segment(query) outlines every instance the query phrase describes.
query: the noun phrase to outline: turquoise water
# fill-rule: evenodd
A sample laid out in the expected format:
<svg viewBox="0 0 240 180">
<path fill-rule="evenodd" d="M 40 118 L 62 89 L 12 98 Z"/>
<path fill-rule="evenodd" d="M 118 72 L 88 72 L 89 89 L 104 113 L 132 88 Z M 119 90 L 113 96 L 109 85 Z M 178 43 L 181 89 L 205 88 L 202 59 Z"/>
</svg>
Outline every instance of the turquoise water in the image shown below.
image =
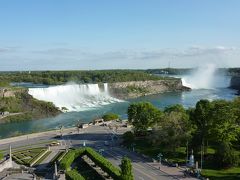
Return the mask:
<svg viewBox="0 0 240 180">
<path fill-rule="evenodd" d="M 201 99 L 207 99 L 211 100 L 218 99 L 224 99 L 229 100 L 233 99 L 236 95 L 235 95 L 237 91 L 225 88 L 220 89 L 198 89 L 187 92 L 171 92 L 154 95 L 133 99 L 123 102 L 119 102 L 103 106 L 97 108 L 93 108 L 85 111 L 77 112 L 73 112 L 63 113 L 55 117 L 51 118 L 16 123 L 0 124 L 0 137 L 3 138 L 34 132 L 39 132 L 53 129 L 57 129 L 61 124 L 65 127 L 74 127 L 76 123 L 80 120 L 82 122 L 90 122 L 93 118 L 100 117 L 104 114 L 108 112 L 113 112 L 119 114 L 123 118 L 127 118 L 126 112 L 128 107 L 130 103 L 134 102 L 147 101 L 152 103 L 159 108 L 163 108 L 170 105 L 177 104 L 181 104 L 186 107 L 190 107 L 195 106 L 196 102 Z"/>
</svg>

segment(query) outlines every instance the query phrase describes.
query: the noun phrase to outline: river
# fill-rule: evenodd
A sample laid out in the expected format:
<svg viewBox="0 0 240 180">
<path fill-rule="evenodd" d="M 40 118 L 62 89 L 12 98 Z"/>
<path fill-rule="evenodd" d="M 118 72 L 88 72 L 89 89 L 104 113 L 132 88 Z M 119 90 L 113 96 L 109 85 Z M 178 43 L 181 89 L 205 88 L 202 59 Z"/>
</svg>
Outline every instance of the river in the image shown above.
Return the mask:
<svg viewBox="0 0 240 180">
<path fill-rule="evenodd" d="M 126 101 L 119 101 L 102 104 L 95 106 L 79 111 L 74 111 L 61 114 L 55 117 L 37 120 L 14 123 L 0 124 L 0 137 L 2 138 L 35 132 L 39 132 L 54 129 L 58 129 L 61 124 L 66 128 L 75 126 L 78 121 L 84 122 L 88 122 L 95 118 L 100 117 L 107 112 L 111 112 L 119 114 L 123 119 L 127 117 L 126 113 L 128 107 L 130 103 L 135 102 L 145 101 L 150 102 L 159 108 L 163 108 L 170 105 L 177 104 L 181 104 L 185 107 L 191 107 L 195 106 L 196 102 L 202 99 L 207 99 L 211 100 L 220 99 L 232 100 L 236 95 L 236 91 L 231 89 L 225 88 L 215 88 L 211 89 L 193 89 L 192 91 L 182 92 L 170 92 L 154 95 L 142 97 L 134 99 L 130 99 Z M 47 87 L 40 87 L 43 88 L 49 88 Z M 76 99 L 79 97 L 75 97 Z"/>
</svg>

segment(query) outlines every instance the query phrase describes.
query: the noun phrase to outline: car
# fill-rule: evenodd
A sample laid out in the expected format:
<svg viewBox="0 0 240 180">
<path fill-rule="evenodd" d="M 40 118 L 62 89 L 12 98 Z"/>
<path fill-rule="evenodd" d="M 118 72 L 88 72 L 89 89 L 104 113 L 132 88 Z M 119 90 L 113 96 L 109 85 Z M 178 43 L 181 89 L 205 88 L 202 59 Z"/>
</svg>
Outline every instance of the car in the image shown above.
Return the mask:
<svg viewBox="0 0 240 180">
<path fill-rule="evenodd" d="M 59 146 L 60 144 L 60 142 L 53 142 L 49 145 L 52 146 Z"/>
</svg>

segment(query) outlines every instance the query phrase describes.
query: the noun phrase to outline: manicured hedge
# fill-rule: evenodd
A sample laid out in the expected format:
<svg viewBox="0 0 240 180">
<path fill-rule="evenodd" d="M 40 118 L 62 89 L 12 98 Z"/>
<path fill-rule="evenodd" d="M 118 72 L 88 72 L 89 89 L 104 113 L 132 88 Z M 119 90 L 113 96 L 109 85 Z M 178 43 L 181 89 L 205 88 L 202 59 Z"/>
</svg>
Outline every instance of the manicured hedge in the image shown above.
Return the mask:
<svg viewBox="0 0 240 180">
<path fill-rule="evenodd" d="M 73 169 L 75 170 L 68 171 L 65 173 L 66 177 L 66 180 L 85 180 L 85 178 L 79 174 L 77 170 Z"/>
<path fill-rule="evenodd" d="M 120 169 L 119 169 L 111 164 L 108 160 L 92 149 L 90 148 L 86 148 L 86 153 L 89 158 L 100 167 L 104 170 L 103 171 L 107 172 L 112 178 L 117 179 L 119 178 L 121 174 Z"/>
<path fill-rule="evenodd" d="M 66 170 L 66 171 L 70 171 L 71 169 L 71 165 L 75 158 L 75 150 L 70 150 L 64 157 L 61 161 L 60 164 L 60 168 Z"/>
<path fill-rule="evenodd" d="M 68 172 L 74 171 L 72 170 L 71 169 L 71 165 L 76 158 L 80 156 L 86 155 L 104 171 L 108 173 L 111 177 L 115 179 L 119 179 L 121 172 L 118 168 L 114 166 L 106 159 L 91 148 L 87 147 L 88 148 L 83 148 L 74 150 L 70 150 L 64 157 L 61 161 L 60 164 L 60 168 L 65 170 Z M 76 173 L 75 171 L 71 173 L 71 175 Z"/>
</svg>

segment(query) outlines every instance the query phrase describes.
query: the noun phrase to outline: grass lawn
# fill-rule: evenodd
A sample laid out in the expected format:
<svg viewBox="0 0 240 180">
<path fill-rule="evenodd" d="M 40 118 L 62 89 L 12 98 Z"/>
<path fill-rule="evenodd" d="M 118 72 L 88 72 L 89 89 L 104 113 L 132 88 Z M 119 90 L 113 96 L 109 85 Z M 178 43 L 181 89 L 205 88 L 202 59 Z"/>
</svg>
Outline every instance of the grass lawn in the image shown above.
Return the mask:
<svg viewBox="0 0 240 180">
<path fill-rule="evenodd" d="M 176 163 L 181 164 L 186 162 L 186 151 L 185 153 L 186 148 L 184 147 L 180 147 L 176 149 L 176 152 L 170 152 L 170 151 L 159 146 L 160 147 L 154 147 L 144 139 L 137 139 L 139 140 L 135 140 L 135 150 L 136 150 L 141 153 L 146 155 L 155 159 L 158 159 L 157 156 L 160 153 L 162 153 L 164 159 L 168 159 L 168 161 Z"/>
<path fill-rule="evenodd" d="M 185 164 L 186 156 L 186 148 L 184 147 L 177 148 L 175 153 L 170 152 L 167 150 L 159 146 L 160 147 L 153 147 L 147 140 L 143 139 L 138 139 L 136 140 L 135 141 L 135 146 L 134 146 L 137 151 L 150 157 L 157 159 L 157 155 L 161 152 L 163 154 L 163 158 L 168 160 L 169 161 L 180 164 Z M 205 168 L 207 165 L 208 169 L 203 169 L 202 174 L 205 177 L 207 177 L 214 180 L 240 180 L 240 167 L 237 167 L 228 169 L 216 170 L 210 167 L 215 167 L 211 164 L 214 162 L 210 162 L 211 166 L 210 166 L 206 164 Z M 212 156 L 215 152 L 214 148 L 209 147 L 208 150 L 208 154 Z M 199 157 L 194 157 L 197 158 Z"/>
<path fill-rule="evenodd" d="M 22 164 L 25 165 L 30 166 L 31 163 L 47 150 L 47 148 L 34 148 L 32 149 L 27 149 L 19 151 L 13 153 L 13 157 L 12 155 L 14 162 L 15 160 L 18 164 Z"/>
<path fill-rule="evenodd" d="M 202 172 L 202 175 L 205 177 L 207 177 L 211 179 L 212 180 L 239 180 L 240 178 L 240 167 L 235 167 L 237 168 L 233 168 L 220 170 L 204 169 Z"/>
</svg>

